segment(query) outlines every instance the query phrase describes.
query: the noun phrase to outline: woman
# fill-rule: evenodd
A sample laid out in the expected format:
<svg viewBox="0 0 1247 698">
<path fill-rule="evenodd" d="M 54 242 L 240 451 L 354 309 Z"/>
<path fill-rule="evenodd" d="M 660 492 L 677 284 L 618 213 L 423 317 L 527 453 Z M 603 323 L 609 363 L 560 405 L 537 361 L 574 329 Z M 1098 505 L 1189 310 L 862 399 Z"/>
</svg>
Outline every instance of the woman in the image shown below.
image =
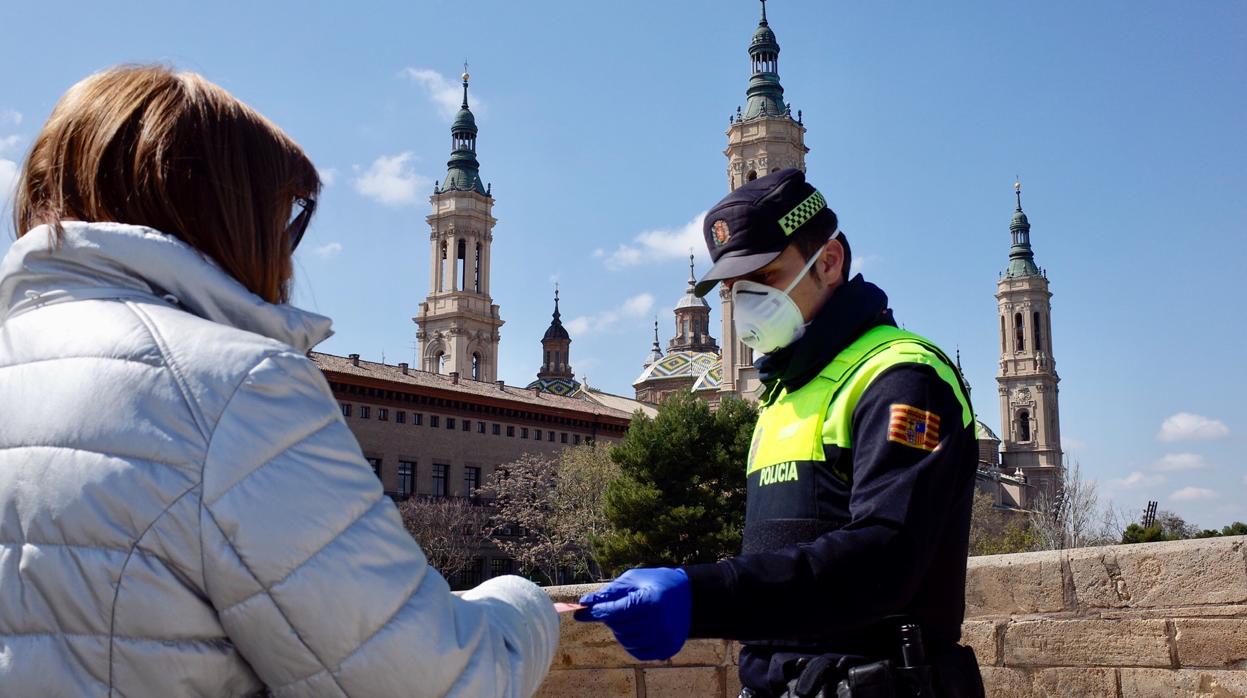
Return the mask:
<svg viewBox="0 0 1247 698">
<path fill-rule="evenodd" d="M 519 577 L 497 577 L 456 598 L 413 541 L 366 463 L 320 372 L 305 353 L 330 334 L 330 320 L 288 306 L 292 253 L 308 223 L 320 183 L 314 166 L 295 143 L 263 117 L 202 77 L 158 67 L 122 67 L 91 76 L 67 91 L 33 144 L 14 198 L 17 239 L 0 265 L 0 694 L 7 696 L 228 696 L 256 694 L 350 696 L 517 696 L 535 693 L 557 646 L 558 619 L 547 596 Z"/>
</svg>

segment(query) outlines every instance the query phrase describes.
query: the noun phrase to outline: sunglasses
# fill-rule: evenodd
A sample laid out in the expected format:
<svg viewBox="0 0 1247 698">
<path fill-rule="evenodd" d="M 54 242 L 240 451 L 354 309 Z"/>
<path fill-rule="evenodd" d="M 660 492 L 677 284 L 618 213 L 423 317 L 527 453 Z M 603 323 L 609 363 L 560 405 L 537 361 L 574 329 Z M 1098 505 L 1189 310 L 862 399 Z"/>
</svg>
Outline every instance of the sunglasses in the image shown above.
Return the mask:
<svg viewBox="0 0 1247 698">
<path fill-rule="evenodd" d="M 316 200 L 309 197 L 296 197 L 292 209 L 292 218 L 286 229 L 286 237 L 290 242 L 291 253 L 296 249 L 304 235 L 316 206 Z M 297 213 L 293 213 L 294 205 L 299 208 Z"/>
</svg>

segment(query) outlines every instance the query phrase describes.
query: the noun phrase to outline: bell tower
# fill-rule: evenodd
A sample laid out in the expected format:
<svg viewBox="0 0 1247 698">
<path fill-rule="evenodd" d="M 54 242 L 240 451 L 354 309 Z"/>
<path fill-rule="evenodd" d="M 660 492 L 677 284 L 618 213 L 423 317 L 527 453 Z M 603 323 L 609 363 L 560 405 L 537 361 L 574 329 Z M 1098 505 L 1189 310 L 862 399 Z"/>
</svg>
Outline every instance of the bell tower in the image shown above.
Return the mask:
<svg viewBox="0 0 1247 698">
<path fill-rule="evenodd" d="M 809 149 L 804 144 L 804 128 L 799 111 L 793 119 L 791 105 L 786 104 L 778 70 L 779 45 L 766 17 L 766 0 L 761 0 L 762 14 L 748 49 L 752 71 L 747 90 L 747 102 L 743 110 L 739 106 L 727 129 L 728 145 L 724 153 L 728 160 L 727 174 L 730 192 L 760 176 L 786 168 L 805 169 L 805 156 Z M 760 385 L 753 364 L 753 351 L 739 340 L 734 326 L 731 297 L 724 285 L 720 285 L 720 298 L 722 305 L 722 376 L 721 391 L 750 397 Z"/>
<path fill-rule="evenodd" d="M 1055 367 L 1051 318 L 1051 294 L 1045 272 L 1036 266 L 1030 240 L 1030 224 L 1021 204 L 1021 184 L 1014 183 L 1017 206 L 1010 224 L 1012 243 L 1009 266 L 999 277 L 997 291 L 1001 352 L 998 376 L 1003 447 L 1002 468 L 1020 469 L 1037 492 L 1053 495 L 1062 483 L 1063 470 L 1058 401 L 1059 377 Z"/>
<path fill-rule="evenodd" d="M 426 219 L 430 227 L 431 259 L 429 293 L 413 320 L 418 325 L 419 361 L 424 371 L 446 374 L 455 372 L 465 379 L 493 382 L 496 378 L 498 365 L 499 329 L 503 322 L 490 294 L 490 251 L 496 219 L 492 217 L 493 198 L 490 189 L 481 182 L 476 154 L 477 127 L 468 103 L 469 76 L 464 65 L 462 105 L 451 126 L 452 150 L 445 179 L 439 186 L 436 182 L 430 201 L 432 212 Z"/>
</svg>

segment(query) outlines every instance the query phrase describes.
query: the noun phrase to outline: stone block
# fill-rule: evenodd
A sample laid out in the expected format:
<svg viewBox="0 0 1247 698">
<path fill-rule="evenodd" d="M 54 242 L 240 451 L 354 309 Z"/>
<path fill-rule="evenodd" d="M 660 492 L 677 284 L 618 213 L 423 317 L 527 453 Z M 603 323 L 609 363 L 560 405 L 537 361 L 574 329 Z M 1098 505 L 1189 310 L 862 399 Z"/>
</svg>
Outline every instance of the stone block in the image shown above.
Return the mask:
<svg viewBox="0 0 1247 698">
<path fill-rule="evenodd" d="M 727 641 L 708 639 L 693 639 L 686 642 L 679 653 L 670 659 L 669 663 L 674 666 L 721 666 L 725 664 L 727 653 Z"/>
<path fill-rule="evenodd" d="M 999 656 L 997 639 L 999 623 L 992 621 L 966 621 L 962 626 L 962 633 L 961 642 L 973 649 L 980 666 L 993 666 L 999 662 Z"/>
<path fill-rule="evenodd" d="M 987 666 L 981 666 L 980 671 L 984 682 L 986 697 L 991 698 L 1030 698 L 1034 695 L 1032 689 L 1032 682 L 1029 672 L 1021 669 Z"/>
<path fill-rule="evenodd" d="M 733 666 L 730 666 L 725 669 L 725 683 L 726 687 L 725 694 L 725 698 L 737 698 L 742 690 L 742 686 L 737 668 Z"/>
<path fill-rule="evenodd" d="M 550 672 L 536 694 L 537 698 L 583 698 L 588 695 L 597 698 L 637 698 L 638 692 L 636 673 L 633 669 L 575 669 L 554 671 Z"/>
<path fill-rule="evenodd" d="M 1009 666 L 1032 667 L 1108 667 L 1121 666 L 1172 667 L 1166 622 L 1162 620 L 1042 620 L 1013 621 L 1004 628 L 1004 665 Z"/>
<path fill-rule="evenodd" d="M 1175 637 L 1179 666 L 1247 669 L 1247 619 L 1180 619 L 1174 619 Z"/>
<path fill-rule="evenodd" d="M 974 618 L 1062 611 L 1065 607 L 1064 583 L 1062 569 L 1062 553 L 1058 551 L 973 557 L 968 560 L 966 591 L 966 618 Z"/>
<path fill-rule="evenodd" d="M 1079 606 L 1085 608 L 1157 608 L 1191 605 L 1235 604 L 1247 601 L 1247 565 L 1244 561 L 1244 537 L 1230 537 L 1068 550 L 1075 597 Z"/>
<path fill-rule="evenodd" d="M 1033 694 L 1047 698 L 1116 698 L 1117 692 L 1116 669 L 1103 668 L 1056 668 L 1040 670 L 1033 676 Z"/>
<path fill-rule="evenodd" d="M 1157 608 L 1102 610 L 1097 611 L 1096 616 L 1105 619 L 1118 619 L 1122 618 L 1137 619 L 1149 619 L 1160 618 L 1164 619 L 1181 618 L 1225 617 L 1229 618 L 1238 617 L 1247 618 L 1247 605 L 1234 604 L 1230 605 L 1202 606 L 1180 606 Z"/>
<path fill-rule="evenodd" d="M 1220 670 L 1205 671 L 1188 669 L 1170 670 L 1123 668 L 1119 670 L 1120 678 L 1120 698 L 1156 698 L 1162 696 L 1178 696 L 1193 698 L 1247 698 L 1247 672 Z"/>
<path fill-rule="evenodd" d="M 724 695 L 724 669 L 720 667 L 661 667 L 644 669 L 645 694 L 646 698 L 685 698 L 698 697 L 717 698 Z"/>
</svg>

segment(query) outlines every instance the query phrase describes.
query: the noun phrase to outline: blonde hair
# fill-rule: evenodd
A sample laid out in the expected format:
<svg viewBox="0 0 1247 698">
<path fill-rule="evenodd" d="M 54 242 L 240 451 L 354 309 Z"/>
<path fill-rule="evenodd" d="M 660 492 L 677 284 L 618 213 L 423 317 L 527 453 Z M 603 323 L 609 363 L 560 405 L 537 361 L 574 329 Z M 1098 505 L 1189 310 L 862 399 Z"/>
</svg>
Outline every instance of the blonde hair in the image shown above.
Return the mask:
<svg viewBox="0 0 1247 698">
<path fill-rule="evenodd" d="M 246 287 L 269 302 L 286 302 L 292 273 L 290 241 L 285 238 L 294 198 L 315 196 L 321 184 L 314 166 L 299 146 L 271 122 L 215 84 L 192 72 L 177 73 L 162 65 L 113 67 L 80 81 L 64 94 L 35 140 L 22 171 L 14 201 L 14 224 L 19 237 L 38 225 L 48 224 L 58 236 L 65 220 L 124 223 L 147 226 L 175 236 L 205 254 Z"/>
</svg>

